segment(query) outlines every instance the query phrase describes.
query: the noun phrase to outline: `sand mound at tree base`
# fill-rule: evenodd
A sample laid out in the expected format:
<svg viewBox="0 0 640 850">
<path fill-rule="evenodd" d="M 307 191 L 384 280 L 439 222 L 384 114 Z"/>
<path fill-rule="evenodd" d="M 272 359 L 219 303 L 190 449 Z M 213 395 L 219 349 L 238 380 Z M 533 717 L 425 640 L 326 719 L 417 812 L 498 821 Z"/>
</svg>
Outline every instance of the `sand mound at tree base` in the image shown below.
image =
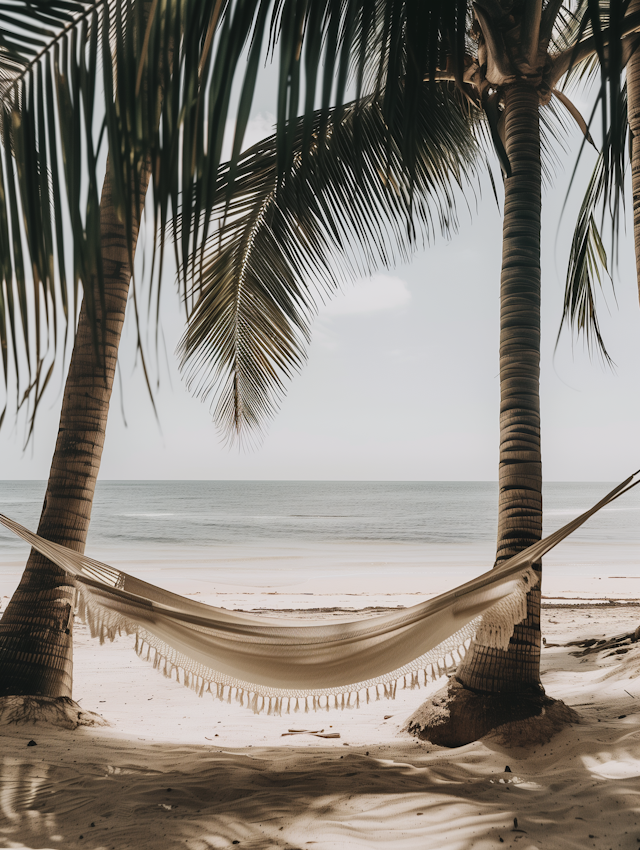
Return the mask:
<svg viewBox="0 0 640 850">
<path fill-rule="evenodd" d="M 82 726 L 97 727 L 110 725 L 108 721 L 97 713 L 83 709 L 78 703 L 68 697 L 50 698 L 52 697 L 15 695 L 11 696 L 0 697 L 0 725 L 11 724 L 28 724 L 43 723 L 62 728 L 72 730 Z"/>
<path fill-rule="evenodd" d="M 527 694 L 497 695 L 478 693 L 464 687 L 453 678 L 447 685 L 421 706 L 409 719 L 406 730 L 419 738 L 444 747 L 458 747 L 486 737 L 500 745 L 510 747 L 534 746 L 548 742 L 555 734 L 568 725 L 581 722 L 578 713 L 561 701 L 550 699 L 543 692 Z"/>
</svg>

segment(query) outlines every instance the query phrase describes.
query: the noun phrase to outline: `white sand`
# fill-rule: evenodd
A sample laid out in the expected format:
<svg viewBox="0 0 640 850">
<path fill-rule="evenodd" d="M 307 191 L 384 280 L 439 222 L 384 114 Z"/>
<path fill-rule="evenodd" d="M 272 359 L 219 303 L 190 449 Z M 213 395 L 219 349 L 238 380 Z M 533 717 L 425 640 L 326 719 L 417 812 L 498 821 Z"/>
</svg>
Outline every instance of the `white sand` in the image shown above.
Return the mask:
<svg viewBox="0 0 640 850">
<path fill-rule="evenodd" d="M 584 721 L 534 750 L 507 751 L 488 740 L 450 751 L 417 741 L 402 731 L 405 720 L 440 682 L 425 690 L 399 691 L 396 701 L 381 700 L 359 709 L 270 717 L 204 698 L 161 676 L 134 654 L 130 637 L 102 647 L 77 623 L 74 696 L 84 708 L 102 713 L 112 727 L 66 731 L 42 725 L 0 727 L 0 846 L 10 848 L 190 848 L 306 848 L 324 850 L 346 848 L 410 850 L 516 847 L 520 850 L 567 848 L 640 848 L 640 645 L 623 656 L 574 658 L 575 648 L 555 647 L 543 649 L 543 682 L 549 695 L 559 697 L 579 711 Z M 562 607 L 545 607 L 543 632 L 549 643 L 619 634 L 640 624 L 640 606 L 574 605 L 555 587 Z M 227 588 L 225 606 L 246 608 L 341 608 L 414 603 L 417 598 L 342 594 L 337 596 L 255 595 Z M 324 740 L 308 735 L 281 737 L 293 727 L 340 732 L 340 739 Z M 607 580 L 599 595 L 621 597 L 620 581 Z"/>
</svg>

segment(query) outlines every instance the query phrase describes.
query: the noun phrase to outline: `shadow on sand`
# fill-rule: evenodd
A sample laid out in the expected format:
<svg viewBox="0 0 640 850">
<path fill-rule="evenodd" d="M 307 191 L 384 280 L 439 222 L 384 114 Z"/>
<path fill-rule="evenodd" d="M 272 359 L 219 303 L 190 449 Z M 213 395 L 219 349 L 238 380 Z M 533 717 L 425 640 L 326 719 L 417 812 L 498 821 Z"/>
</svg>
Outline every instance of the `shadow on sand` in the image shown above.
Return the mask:
<svg viewBox="0 0 640 850">
<path fill-rule="evenodd" d="M 640 716 L 617 717 L 614 704 L 605 715 L 587 711 L 584 723 L 566 730 L 537 750 L 508 752 L 489 741 L 446 751 L 403 736 L 395 746 L 360 748 L 341 746 L 224 749 L 212 747 L 149 743 L 115 737 L 113 732 L 85 728 L 71 732 L 45 727 L 3 727 L 0 731 L 0 846 L 8 848 L 85 848 L 89 850 L 186 847 L 190 850 L 231 847 L 336 850 L 343 848 L 455 848 L 459 850 L 506 847 L 531 848 L 626 848 L 640 846 Z M 32 737 L 38 745 L 26 746 Z"/>
</svg>

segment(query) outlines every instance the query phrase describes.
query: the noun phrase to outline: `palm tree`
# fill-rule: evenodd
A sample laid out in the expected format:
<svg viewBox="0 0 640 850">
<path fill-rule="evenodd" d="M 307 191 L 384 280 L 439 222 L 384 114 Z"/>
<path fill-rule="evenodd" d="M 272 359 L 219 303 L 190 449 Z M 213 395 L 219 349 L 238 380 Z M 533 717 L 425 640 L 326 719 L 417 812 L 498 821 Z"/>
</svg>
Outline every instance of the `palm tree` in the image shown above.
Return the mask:
<svg viewBox="0 0 640 850">
<path fill-rule="evenodd" d="M 103 447 L 108 408 L 116 369 L 118 347 L 128 298 L 131 269 L 150 173 L 149 159 L 141 160 L 134 175 L 124 173 L 131 186 L 130 216 L 119 215 L 112 158 L 110 154 L 98 207 L 95 172 L 91 172 L 83 227 L 80 209 L 73 210 L 71 202 L 80 203 L 79 173 L 71 175 L 78 195 L 69 197 L 70 217 L 76 212 L 76 240 L 85 244 L 73 272 L 83 283 L 84 291 L 64 393 L 60 425 L 39 527 L 47 537 L 83 552 L 88 530 L 93 496 Z M 32 550 L 20 583 L 0 622 L 0 697 L 11 694 L 70 698 L 72 682 L 72 636 L 75 587 L 65 573 Z M 20 156 L 33 153 L 29 140 L 14 136 L 12 152 L 18 165 L 18 182 L 12 187 L 10 173 L 4 175 L 11 189 L 23 199 L 24 229 L 33 240 L 31 255 L 39 251 L 44 265 L 34 265 L 33 275 L 42 288 L 57 280 L 51 269 L 54 239 L 47 208 L 47 185 L 29 186 L 26 177 L 30 172 Z M 16 85 L 31 74 L 26 90 L 33 96 L 43 96 L 47 85 L 61 89 L 60 73 L 44 82 L 34 80 L 32 57 L 22 57 L 13 50 L 14 72 L 4 87 L 4 128 L 19 109 L 25 94 Z M 94 40 L 90 64 L 97 59 L 97 17 L 88 25 L 89 4 L 75 6 L 75 37 L 90 26 L 89 38 Z M 30 189 L 42 200 L 46 229 L 31 226 L 29 202 L 24 199 Z M 79 155 L 79 138 L 61 123 L 59 139 L 64 158 Z M 63 259 L 58 277 L 67 325 L 75 321 L 76 311 L 68 296 Z M 59 184 L 55 151 L 50 151 L 56 226 L 61 226 Z M 31 425 L 46 382 L 37 381 L 47 352 L 39 353 L 35 366 L 37 377 L 31 385 L 35 397 Z M 36 139 L 41 160 L 37 177 L 47 173 L 41 134 Z M 49 34 L 54 46 L 65 29 L 58 24 Z M 52 323 L 54 362 L 57 342 L 54 311 Z M 56 131 L 50 129 L 47 141 L 52 147 L 57 144 Z M 5 293 L 11 293 L 10 266 L 5 277 Z M 69 65 L 82 56 L 73 45 Z M 17 261 L 14 268 L 19 282 L 22 270 Z M 15 341 L 15 323 L 10 315 L 10 328 Z M 15 233 L 19 225 L 15 219 L 11 224 Z M 23 340 L 28 351 L 29 339 L 26 333 Z"/>
<path fill-rule="evenodd" d="M 326 286 L 327 255 L 347 253 L 352 235 L 365 242 L 365 264 L 388 259 L 381 218 L 393 227 L 389 239 L 404 249 L 412 240 L 415 223 L 429 224 L 429 212 L 449 230 L 454 190 L 480 149 L 479 117 L 485 121 L 504 172 L 503 262 L 501 275 L 499 520 L 496 565 L 540 539 L 542 519 L 539 388 L 540 324 L 541 120 L 550 121 L 554 102 L 568 110 L 587 135 L 587 125 L 560 87 L 569 74 L 594 58 L 610 61 L 606 74 L 635 46 L 640 15 L 622 5 L 617 15 L 588 5 L 536 0 L 508 3 L 480 0 L 472 6 L 454 3 L 453 20 L 435 4 L 421 4 L 440 22 L 434 46 L 416 26 L 421 11 L 410 2 L 393 7 L 398 20 L 363 25 L 353 39 L 364 57 L 355 78 L 370 81 L 371 90 L 346 107 L 308 111 L 296 122 L 292 113 L 278 136 L 254 147 L 220 172 L 227 185 L 219 210 L 224 222 L 204 250 L 192 290 L 194 305 L 183 344 L 183 357 L 193 385 L 201 394 L 218 393 L 217 417 L 238 429 L 252 428 L 277 407 L 283 380 L 303 356 L 302 347 L 308 327 L 299 317 L 300 309 L 311 309 L 304 282 L 313 274 Z M 422 730 L 423 736 L 447 745 L 464 743 L 507 721 L 537 715 L 554 702 L 545 697 L 540 678 L 540 585 L 529 592 L 526 618 L 516 628 L 506 651 L 473 644 L 446 696 L 436 699 L 431 728 Z M 293 339 L 272 331 L 272 316 L 264 310 L 265 294 L 292 323 L 291 304 L 279 305 L 279 295 L 297 294 L 293 324 L 300 333 Z M 257 318 L 265 326 L 257 340 L 241 330 Z M 433 150 L 448 166 L 434 179 Z M 375 52 L 362 47 L 372 30 Z M 297 85 L 296 74 L 290 70 L 291 90 Z M 462 95 L 470 112 L 465 120 Z M 225 324 L 239 331 L 234 339 Z"/>
<path fill-rule="evenodd" d="M 83 552 L 101 458 L 121 332 L 130 291 L 138 234 L 150 180 L 154 185 L 154 202 L 162 211 L 155 224 L 164 236 L 170 192 L 165 190 L 167 151 L 156 144 L 159 132 L 164 132 L 165 146 L 171 149 L 174 112 L 190 100 L 173 91 L 169 110 L 162 101 L 171 88 L 176 36 L 183 24 L 181 48 L 189 49 L 191 18 L 207 33 L 207 17 L 192 3 L 181 22 L 177 4 L 164 5 L 162 16 L 153 2 L 80 2 L 74 3 L 25 3 L 3 13 L 9 27 L 0 34 L 0 116 L 4 149 L 1 177 L 0 241 L 3 255 L 0 325 L 5 387 L 12 374 L 17 388 L 31 404 L 30 428 L 57 358 L 63 357 L 68 334 L 76 332 L 63 398 L 60 425 L 39 527 L 44 536 Z M 72 685 L 72 631 L 76 589 L 65 573 L 33 550 L 19 585 L 0 621 L 0 695 L 26 695 L 70 700 Z M 106 135 L 108 154 L 100 200 L 98 158 Z M 68 231 L 73 244 L 71 268 L 66 262 Z M 95 104 L 101 84 L 107 94 L 102 109 Z M 29 306 L 28 284 L 33 284 L 36 311 Z M 84 293 L 79 315 L 75 306 L 80 284 Z M 98 135 L 93 131 L 96 113 L 103 123 Z M 40 348 L 45 330 L 49 346 Z"/>
</svg>

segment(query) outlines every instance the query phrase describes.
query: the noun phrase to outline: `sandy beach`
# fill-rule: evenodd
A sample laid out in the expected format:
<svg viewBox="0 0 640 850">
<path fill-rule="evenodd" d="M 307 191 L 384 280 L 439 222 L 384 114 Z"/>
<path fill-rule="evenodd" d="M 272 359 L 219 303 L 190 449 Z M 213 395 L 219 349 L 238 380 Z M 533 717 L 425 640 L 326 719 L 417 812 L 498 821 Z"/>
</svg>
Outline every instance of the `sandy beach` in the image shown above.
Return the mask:
<svg viewBox="0 0 640 850">
<path fill-rule="evenodd" d="M 640 622 L 640 601 L 627 595 L 610 604 L 617 585 L 609 580 L 598 597 L 576 600 L 563 596 L 544 600 L 542 679 L 548 694 L 560 698 L 580 712 L 581 724 L 567 728 L 546 744 L 510 751 L 489 738 L 451 751 L 418 740 L 403 731 L 408 717 L 443 680 L 419 690 L 399 690 L 395 701 L 381 700 L 359 709 L 281 716 L 256 716 L 246 709 L 205 698 L 160 675 L 133 653 L 133 637 L 122 637 L 104 647 L 90 638 L 84 624 L 76 623 L 74 698 L 85 708 L 101 713 L 110 726 L 69 731 L 42 724 L 0 727 L 0 846 L 10 848 L 90 848 L 94 850 L 167 847 L 206 848 L 357 848 L 448 849 L 514 847 L 526 850 L 557 848 L 630 848 L 640 846 L 640 645 L 618 654 L 602 653 L 578 657 L 568 641 L 611 636 L 633 630 Z M 266 597 L 227 588 L 226 606 L 248 610 L 309 608 L 309 617 L 342 615 L 358 608 L 365 617 L 392 604 L 388 595 L 293 596 L 282 592 Z M 340 738 L 322 739 L 310 731 L 338 733 Z M 307 729 L 309 733 L 283 736 L 290 729 Z M 411 604 L 414 599 L 399 597 L 393 604 Z"/>
</svg>

